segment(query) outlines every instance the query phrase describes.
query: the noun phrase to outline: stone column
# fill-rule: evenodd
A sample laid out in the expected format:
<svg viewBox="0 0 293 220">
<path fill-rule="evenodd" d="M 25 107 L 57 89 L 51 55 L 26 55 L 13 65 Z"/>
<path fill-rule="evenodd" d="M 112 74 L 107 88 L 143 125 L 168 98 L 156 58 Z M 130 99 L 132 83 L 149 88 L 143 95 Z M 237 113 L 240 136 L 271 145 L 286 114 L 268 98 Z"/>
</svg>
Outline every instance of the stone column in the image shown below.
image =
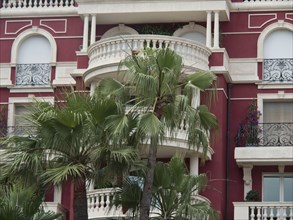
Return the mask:
<svg viewBox="0 0 293 220">
<path fill-rule="evenodd" d="M 211 16 L 212 12 L 211 11 L 207 11 L 207 16 L 206 31 L 206 46 L 210 48 L 211 46 L 211 38 L 212 40 L 211 35 Z"/>
<path fill-rule="evenodd" d="M 219 11 L 215 11 L 214 14 L 214 43 L 213 47 L 215 48 L 219 48 Z"/>
<path fill-rule="evenodd" d="M 94 43 L 95 43 L 96 39 L 96 15 L 94 14 L 92 15 L 91 16 L 91 32 L 90 45 Z"/>
<path fill-rule="evenodd" d="M 61 185 L 58 185 L 54 186 L 54 202 L 59 203 L 61 204 L 62 192 L 62 187 Z"/>
<path fill-rule="evenodd" d="M 89 20 L 89 15 L 85 15 L 84 18 L 84 22 L 83 37 L 83 42 L 82 51 L 87 51 L 88 47 L 88 36 Z"/>
<path fill-rule="evenodd" d="M 198 175 L 199 173 L 199 164 L 198 166 L 199 162 L 199 159 L 197 155 L 193 155 L 191 156 L 190 157 L 190 174 L 193 175 Z"/>
</svg>

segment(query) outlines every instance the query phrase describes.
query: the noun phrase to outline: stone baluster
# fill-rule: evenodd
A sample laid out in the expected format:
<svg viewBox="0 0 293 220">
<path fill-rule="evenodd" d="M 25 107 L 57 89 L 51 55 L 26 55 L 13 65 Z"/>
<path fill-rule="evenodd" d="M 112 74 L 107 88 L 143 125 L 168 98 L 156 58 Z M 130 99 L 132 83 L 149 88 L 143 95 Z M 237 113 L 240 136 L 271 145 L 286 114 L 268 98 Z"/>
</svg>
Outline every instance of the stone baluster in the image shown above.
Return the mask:
<svg viewBox="0 0 293 220">
<path fill-rule="evenodd" d="M 111 194 L 110 191 L 106 196 L 106 208 L 108 208 L 110 204 L 110 200 Z"/>
<path fill-rule="evenodd" d="M 65 7 L 69 7 L 69 0 L 66 0 L 65 3 Z"/>
<path fill-rule="evenodd" d="M 289 214 L 290 220 L 293 220 L 293 207 L 290 207 L 290 213 Z"/>
<path fill-rule="evenodd" d="M 280 217 L 280 209 L 282 208 L 277 206 L 276 209 L 277 209 L 276 220 L 281 220 Z"/>
<path fill-rule="evenodd" d="M 269 217 L 270 215 L 270 220 L 273 220 L 274 214 L 273 212 L 274 208 L 273 206 L 268 207 L 270 208 L 270 213 Z"/>
<path fill-rule="evenodd" d="M 268 215 L 268 207 L 263 207 L 263 216 L 261 216 L 265 219 L 267 219 Z"/>
<path fill-rule="evenodd" d="M 258 206 L 257 209 L 257 214 L 256 217 L 257 215 L 257 220 L 261 220 L 261 207 Z"/>
<path fill-rule="evenodd" d="M 255 218 L 256 217 L 254 212 L 255 208 L 254 206 L 250 207 L 249 207 L 251 212 L 250 216 L 250 220 L 254 220 Z"/>
<path fill-rule="evenodd" d="M 100 206 L 103 211 L 105 208 L 105 194 L 103 193 L 102 192 L 101 197 Z"/>
</svg>

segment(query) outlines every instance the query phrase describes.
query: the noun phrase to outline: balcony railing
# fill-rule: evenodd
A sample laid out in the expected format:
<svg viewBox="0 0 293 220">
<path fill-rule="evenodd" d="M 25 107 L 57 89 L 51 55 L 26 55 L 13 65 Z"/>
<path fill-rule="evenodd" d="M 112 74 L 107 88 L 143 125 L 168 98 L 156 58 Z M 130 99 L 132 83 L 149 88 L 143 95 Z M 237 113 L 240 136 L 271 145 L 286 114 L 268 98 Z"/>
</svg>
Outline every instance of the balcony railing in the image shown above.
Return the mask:
<svg viewBox="0 0 293 220">
<path fill-rule="evenodd" d="M 74 7 L 74 0 L 3 0 L 1 5 L 3 9 L 13 9 L 32 8 L 49 8 L 68 7 Z"/>
<path fill-rule="evenodd" d="M 293 58 L 285 58 L 281 59 L 264 59 L 263 66 L 263 81 L 272 81 L 289 82 L 293 81 Z"/>
<path fill-rule="evenodd" d="M 110 209 L 110 204 L 112 201 L 116 189 L 114 188 L 106 188 L 102 189 L 97 189 L 87 192 L 88 215 L 88 219 L 93 219 L 120 218 L 133 216 L 131 215 L 134 214 L 126 209 L 124 211 L 121 207 L 119 208 L 112 207 L 114 208 Z M 194 201 L 198 201 L 205 202 L 210 205 L 210 201 L 206 198 L 197 194 L 196 194 L 192 196 L 193 200 Z M 157 217 L 160 211 L 152 207 L 150 215 L 152 217 Z M 201 220 L 205 220 L 207 219 L 203 219 Z"/>
<path fill-rule="evenodd" d="M 38 63 L 36 64 L 17 64 L 16 67 L 16 85 L 19 86 L 41 86 L 48 85 L 50 84 L 51 76 L 51 65 L 47 63 Z"/>
<path fill-rule="evenodd" d="M 236 138 L 235 137 L 236 146 L 293 146 L 293 123 L 260 123 L 257 125 L 246 124 L 244 125 L 240 125 Z"/>
<path fill-rule="evenodd" d="M 87 72 L 85 76 L 85 81 L 89 80 L 91 77 L 95 77 L 97 75 L 90 73 L 98 67 L 100 68 L 104 66 L 114 65 L 114 64 L 118 65 L 120 61 L 128 55 L 135 53 L 145 48 L 164 48 L 168 47 L 178 53 L 183 59 L 184 65 L 187 66 L 202 70 L 208 70 L 209 68 L 208 64 L 209 62 L 208 58 L 212 52 L 203 45 L 199 44 L 190 40 L 172 36 L 156 35 L 122 35 L 124 36 L 119 36 L 107 38 L 103 39 L 92 44 L 88 50 L 89 62 L 89 67 Z"/>
<path fill-rule="evenodd" d="M 30 126 L 26 125 L 28 126 L 6 126 L 0 127 L 0 138 L 2 137 L 15 136 L 13 135 L 20 136 L 33 136 L 36 132 L 36 127 L 34 126 Z"/>
<path fill-rule="evenodd" d="M 293 220 L 293 203 L 291 202 L 234 202 L 234 220 Z"/>
</svg>

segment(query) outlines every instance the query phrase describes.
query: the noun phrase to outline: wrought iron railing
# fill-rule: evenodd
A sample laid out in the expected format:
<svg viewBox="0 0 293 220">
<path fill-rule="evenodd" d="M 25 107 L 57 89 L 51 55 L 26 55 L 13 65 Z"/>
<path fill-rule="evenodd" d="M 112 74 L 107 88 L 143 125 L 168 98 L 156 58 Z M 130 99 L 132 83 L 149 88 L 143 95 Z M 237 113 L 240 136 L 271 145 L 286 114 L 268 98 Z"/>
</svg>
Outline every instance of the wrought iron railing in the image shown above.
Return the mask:
<svg viewBox="0 0 293 220">
<path fill-rule="evenodd" d="M 6 126 L 0 127 L 0 138 L 12 136 L 33 136 L 36 132 L 36 128 L 35 126 L 31 126 L 27 125 L 28 126 Z"/>
<path fill-rule="evenodd" d="M 235 142 L 236 146 L 293 146 L 293 122 L 291 123 L 260 123 L 256 125 L 248 124 L 243 124 L 239 126 L 238 132 L 235 138 Z"/>
<path fill-rule="evenodd" d="M 264 59 L 263 66 L 263 80 L 266 81 L 282 81 L 280 82 L 287 81 L 293 81 L 293 58 L 284 58 L 280 59 Z"/>
<path fill-rule="evenodd" d="M 47 63 L 43 64 L 44 63 L 38 63 L 36 64 L 17 64 L 16 67 L 16 85 L 25 86 L 29 85 L 32 86 L 39 86 L 48 85 L 50 84 L 51 74 L 51 65 Z"/>
<path fill-rule="evenodd" d="M 3 9 L 11 9 L 18 8 L 16 9 L 27 8 L 50 8 L 69 7 L 74 7 L 75 1 L 73 0 L 3 0 L 1 5 Z"/>
</svg>

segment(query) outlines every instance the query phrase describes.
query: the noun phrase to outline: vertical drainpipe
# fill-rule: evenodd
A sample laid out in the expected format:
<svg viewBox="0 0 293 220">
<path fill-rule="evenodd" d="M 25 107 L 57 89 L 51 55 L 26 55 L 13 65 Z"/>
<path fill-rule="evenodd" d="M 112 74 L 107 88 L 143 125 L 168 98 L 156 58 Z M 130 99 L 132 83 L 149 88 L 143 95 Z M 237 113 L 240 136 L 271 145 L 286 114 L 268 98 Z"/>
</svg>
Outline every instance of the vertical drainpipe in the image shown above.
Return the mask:
<svg viewBox="0 0 293 220">
<path fill-rule="evenodd" d="M 226 136 L 226 170 L 225 183 L 226 181 L 225 188 L 226 192 L 225 199 L 225 208 L 224 219 L 227 220 L 228 218 L 228 213 L 229 207 L 228 209 L 229 201 L 229 188 L 230 170 L 230 157 L 229 159 L 230 153 L 230 123 L 231 99 L 230 94 L 232 86 L 232 85 L 233 84 L 229 83 L 227 85 L 227 91 L 228 95 L 227 106 L 226 121 L 227 125 Z"/>
</svg>

